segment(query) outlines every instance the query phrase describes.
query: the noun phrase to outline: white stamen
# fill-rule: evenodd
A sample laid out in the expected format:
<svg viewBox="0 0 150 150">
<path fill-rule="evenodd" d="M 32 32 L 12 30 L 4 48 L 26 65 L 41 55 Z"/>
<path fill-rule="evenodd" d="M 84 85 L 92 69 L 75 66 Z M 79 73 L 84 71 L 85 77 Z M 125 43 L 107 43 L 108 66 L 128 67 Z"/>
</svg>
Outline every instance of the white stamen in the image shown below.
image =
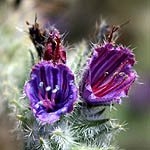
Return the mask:
<svg viewBox="0 0 150 150">
<path fill-rule="evenodd" d="M 47 88 L 46 86 L 46 91 L 50 91 L 51 89 L 51 87 L 49 85 Z"/>
<path fill-rule="evenodd" d="M 119 75 L 122 76 L 124 75 L 124 72 L 120 72 Z"/>
<path fill-rule="evenodd" d="M 59 90 L 55 89 L 51 91 L 53 92 L 51 93 L 55 93 Z"/>
<path fill-rule="evenodd" d="M 43 105 L 43 101 L 40 101 L 39 104 L 42 105 Z"/>
<path fill-rule="evenodd" d="M 40 82 L 39 85 L 41 88 L 43 86 L 43 82 Z"/>
<path fill-rule="evenodd" d="M 56 93 L 59 89 L 59 86 L 57 85 L 56 84 L 56 88 L 52 90 L 52 93 Z"/>
<path fill-rule="evenodd" d="M 57 85 L 56 84 L 56 89 L 59 90 L 59 86 Z"/>
</svg>

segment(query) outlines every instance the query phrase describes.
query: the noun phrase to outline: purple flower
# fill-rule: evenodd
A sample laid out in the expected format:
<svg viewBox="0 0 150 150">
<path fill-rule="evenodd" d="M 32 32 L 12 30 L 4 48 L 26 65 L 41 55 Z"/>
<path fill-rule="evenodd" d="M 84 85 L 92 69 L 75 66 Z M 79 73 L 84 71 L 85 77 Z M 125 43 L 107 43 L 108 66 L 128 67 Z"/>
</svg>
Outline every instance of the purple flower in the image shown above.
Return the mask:
<svg viewBox="0 0 150 150">
<path fill-rule="evenodd" d="M 81 97 L 87 101 L 89 103 L 94 104 L 116 102 L 120 103 L 121 101 L 120 97 L 126 97 L 128 93 L 128 91 L 131 85 L 134 81 L 136 77 L 136 72 L 130 69 L 132 68 L 135 62 L 135 59 L 133 53 L 128 49 L 121 46 L 116 47 L 112 44 L 108 43 L 100 47 L 99 45 L 95 50 L 94 50 L 92 58 L 90 58 L 88 63 L 88 67 L 84 73 L 83 76 L 82 80 L 80 83 L 80 93 Z"/>
<path fill-rule="evenodd" d="M 70 113 L 73 109 L 73 105 L 75 101 L 77 98 L 77 89 L 73 84 L 74 80 L 74 76 L 68 67 L 67 67 L 63 64 L 59 64 L 55 66 L 51 63 L 47 61 L 42 61 L 34 66 L 31 73 L 30 78 L 31 76 L 31 80 L 26 83 L 25 88 L 25 92 L 30 101 L 30 105 L 33 112 L 36 117 L 40 120 L 44 122 L 48 122 L 50 123 L 54 122 L 58 120 L 61 114 Z"/>
</svg>

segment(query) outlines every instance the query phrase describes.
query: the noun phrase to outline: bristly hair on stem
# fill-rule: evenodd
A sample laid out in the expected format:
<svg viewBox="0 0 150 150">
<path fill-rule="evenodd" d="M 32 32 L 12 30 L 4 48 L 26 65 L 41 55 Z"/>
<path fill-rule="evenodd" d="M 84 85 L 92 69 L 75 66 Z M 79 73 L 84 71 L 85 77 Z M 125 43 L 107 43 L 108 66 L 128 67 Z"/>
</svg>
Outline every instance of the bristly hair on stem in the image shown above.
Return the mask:
<svg viewBox="0 0 150 150">
<path fill-rule="evenodd" d="M 30 77 L 29 81 L 26 82 L 25 91 L 27 97 L 23 98 L 24 99 L 14 101 L 15 104 L 18 111 L 16 116 L 19 121 L 19 127 L 21 128 L 24 135 L 25 142 L 24 149 L 29 150 L 29 149 L 50 150 L 86 150 L 116 150 L 113 145 L 113 141 L 115 134 L 124 129 L 123 126 L 109 116 L 108 115 L 110 108 L 114 102 L 120 102 L 120 96 L 124 97 L 127 96 L 129 87 L 136 77 L 136 73 L 129 69 L 134 65 L 135 60 L 133 55 L 130 50 L 122 46 L 116 46 L 114 42 L 116 32 L 126 24 L 130 21 L 128 21 L 118 26 L 112 26 L 105 24 L 102 26 L 97 26 L 96 40 L 97 44 L 93 49 L 89 48 L 87 42 L 83 41 L 75 46 L 75 51 L 70 54 L 66 65 L 66 52 L 62 42 L 62 37 L 57 29 L 52 27 L 48 30 L 45 28 L 41 28 L 37 22 L 37 14 L 33 25 L 28 22 L 26 22 L 29 26 L 29 35 L 38 53 L 39 61 L 33 68 Z M 32 64 L 34 62 L 34 57 L 31 51 Z M 77 94 L 78 88 L 79 87 L 80 93 L 77 99 L 78 92 Z M 74 76 L 76 78 L 76 82 L 74 86 Z"/>
</svg>

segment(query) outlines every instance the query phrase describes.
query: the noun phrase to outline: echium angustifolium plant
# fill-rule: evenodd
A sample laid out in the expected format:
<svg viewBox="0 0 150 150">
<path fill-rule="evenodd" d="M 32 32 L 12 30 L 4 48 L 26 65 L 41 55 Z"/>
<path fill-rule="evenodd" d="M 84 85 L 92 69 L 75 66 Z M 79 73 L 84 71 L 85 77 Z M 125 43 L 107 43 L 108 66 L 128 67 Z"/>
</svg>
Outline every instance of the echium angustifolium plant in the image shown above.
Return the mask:
<svg viewBox="0 0 150 150">
<path fill-rule="evenodd" d="M 20 126 L 23 132 L 25 141 L 24 149 L 29 150 L 33 149 L 38 150 L 111 150 L 111 149 L 115 150 L 118 148 L 111 143 L 116 133 L 123 129 L 123 126 L 112 119 L 108 117 L 110 108 L 113 107 L 113 103 L 121 103 L 121 97 L 127 97 L 129 88 L 136 78 L 136 72 L 131 69 L 135 62 L 134 54 L 127 48 L 116 45 L 112 39 L 114 38 L 113 33 L 120 27 L 112 27 L 105 25 L 100 28 L 96 37 L 97 42 L 102 44 L 94 44 L 93 49 L 90 51 L 85 41 L 76 46 L 74 51 L 70 55 L 66 55 L 66 49 L 63 45 L 63 37 L 55 27 L 51 27 L 48 29 L 41 29 L 35 19 L 35 24 L 31 25 L 27 22 L 28 25 L 30 25 L 29 30 L 30 39 L 32 40 L 38 55 L 38 60 L 31 51 L 33 65 L 29 80 L 25 84 L 24 90 L 25 94 L 24 98 L 20 100 L 17 117 L 21 123 Z"/>
</svg>

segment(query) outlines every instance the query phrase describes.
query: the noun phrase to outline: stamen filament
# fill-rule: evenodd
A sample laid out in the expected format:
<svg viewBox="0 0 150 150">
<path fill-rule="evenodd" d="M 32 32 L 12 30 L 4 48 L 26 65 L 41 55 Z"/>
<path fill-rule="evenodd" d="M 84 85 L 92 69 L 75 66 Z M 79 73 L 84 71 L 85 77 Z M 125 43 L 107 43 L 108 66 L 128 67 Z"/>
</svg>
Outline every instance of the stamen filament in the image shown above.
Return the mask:
<svg viewBox="0 0 150 150">
<path fill-rule="evenodd" d="M 51 96 L 51 103 L 54 107 L 55 105 L 55 99 L 56 93 L 52 93 Z"/>
<path fill-rule="evenodd" d="M 111 85 L 114 79 L 115 79 L 115 76 L 112 78 L 112 80 L 108 83 L 100 87 L 98 89 L 95 89 L 94 87 L 96 87 L 98 85 L 98 83 L 93 87 L 94 88 L 93 90 L 93 92 L 95 92 L 95 94 L 99 94 L 105 90 L 109 89 L 110 86 L 114 86 L 114 84 L 113 85 Z M 123 75 L 123 72 L 120 72 L 121 70 L 124 67 L 124 65 L 128 63 L 128 61 L 126 61 L 125 62 L 121 64 L 121 66 L 118 68 L 117 72 L 116 72 L 117 74 L 116 75 L 118 74 L 118 72 L 120 72 L 119 74 L 121 76 Z M 103 89 L 101 92 L 99 90 Z M 99 81 L 99 84 L 101 80 Z M 102 78 L 104 80 L 104 79 Z M 108 84 L 110 84 L 108 85 Z M 117 81 L 118 82 L 118 81 Z M 105 88 L 105 89 L 104 89 Z M 95 91 L 96 91 L 96 92 Z M 100 93 L 99 92 L 100 92 Z"/>
<path fill-rule="evenodd" d="M 124 82 L 127 78 L 127 76 L 125 76 L 125 78 L 117 85 L 111 89 L 102 94 L 102 92 L 101 92 L 97 95 L 95 95 L 101 97 L 111 92 L 115 89 L 119 87 L 120 85 L 124 83 Z"/>
<path fill-rule="evenodd" d="M 41 94 L 41 89 L 40 87 L 38 95 L 40 99 L 40 105 L 41 105 L 48 109 L 48 108 L 53 109 L 51 102 L 48 98 L 48 93 L 46 91 L 45 95 L 45 99 L 44 100 Z"/>
<path fill-rule="evenodd" d="M 107 71 L 102 78 L 93 86 L 93 89 L 96 89 L 99 84 L 105 79 L 108 73 Z"/>
<path fill-rule="evenodd" d="M 101 89 L 102 91 L 103 92 L 107 88 L 112 85 L 111 85 L 118 73 L 117 72 L 114 74 L 113 78 L 106 84 L 105 85 L 101 86 L 98 89 L 94 89 L 93 92 L 95 92 L 95 94 L 99 93 Z M 102 89 L 103 89 L 103 90 Z"/>
</svg>

